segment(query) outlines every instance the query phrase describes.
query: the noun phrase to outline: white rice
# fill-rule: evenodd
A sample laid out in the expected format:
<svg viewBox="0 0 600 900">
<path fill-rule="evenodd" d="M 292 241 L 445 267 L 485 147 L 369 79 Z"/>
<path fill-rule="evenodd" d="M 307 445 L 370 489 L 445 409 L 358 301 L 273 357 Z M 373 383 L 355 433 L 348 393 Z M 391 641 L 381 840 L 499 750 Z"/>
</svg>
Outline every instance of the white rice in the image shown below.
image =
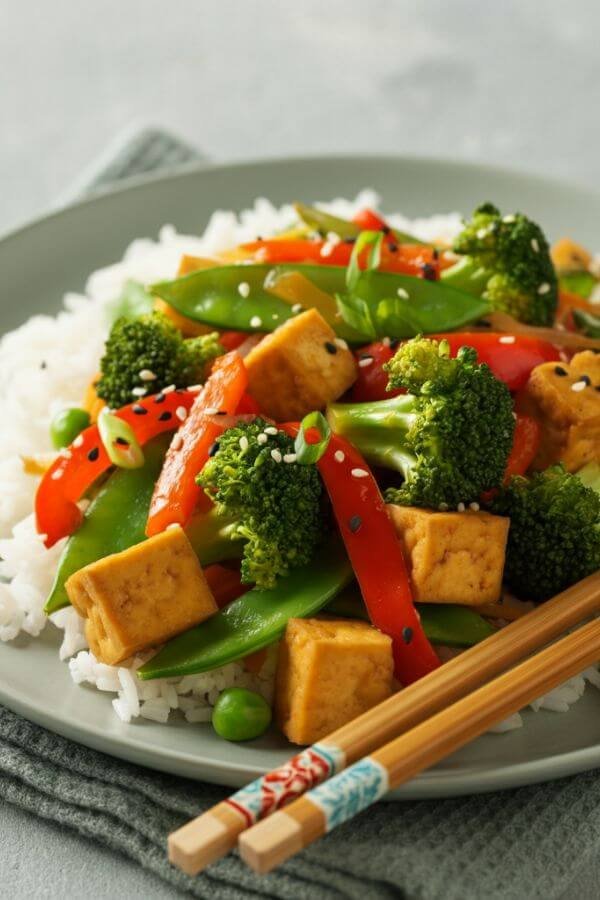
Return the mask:
<svg viewBox="0 0 600 900">
<path fill-rule="evenodd" d="M 260 235 L 268 236 L 296 222 L 292 206 L 276 208 L 267 199 L 258 199 L 252 208 L 239 213 L 215 211 L 202 238 L 178 234 L 171 224 L 163 226 L 157 239 L 136 239 L 127 249 L 122 261 L 90 274 L 84 294 L 66 294 L 63 311 L 56 316 L 38 315 L 0 340 L 0 412 L 3 424 L 0 452 L 0 641 L 12 641 L 21 631 L 37 637 L 47 622 L 43 610 L 64 541 L 47 550 L 36 532 L 31 511 L 38 479 L 24 473 L 20 455 L 50 454 L 49 425 L 54 414 L 63 407 L 80 404 L 85 388 L 98 368 L 108 321 L 105 306 L 118 296 L 128 278 L 146 283 L 174 276 L 182 254 L 209 255 Z M 190 724 L 209 721 L 214 703 L 222 689 L 236 685 L 259 691 L 269 702 L 272 698 L 275 655 L 271 653 L 258 676 L 248 673 L 242 664 L 233 663 L 206 674 L 144 682 L 136 678 L 135 671 L 151 654 L 136 657 L 123 666 L 113 667 L 98 662 L 87 649 L 82 620 L 71 607 L 51 615 L 52 624 L 63 631 L 60 660 L 69 660 L 70 675 L 76 684 L 87 683 L 114 696 L 112 703 L 116 715 L 125 723 L 139 717 L 165 723 L 173 711 L 179 711 Z M 412 221 L 399 214 L 386 216 L 390 223 L 425 240 L 444 238 L 450 240 L 460 228 L 460 214 L 452 213 Z M 594 668 L 532 704 L 533 708 L 564 711 L 582 695 L 586 679 L 600 688 L 600 676 Z M 352 201 L 339 199 L 320 206 L 339 216 L 349 217 L 365 206 L 377 208 L 380 200 L 372 190 L 364 190 Z M 509 730 L 523 723 L 518 713 L 494 730 Z"/>
</svg>

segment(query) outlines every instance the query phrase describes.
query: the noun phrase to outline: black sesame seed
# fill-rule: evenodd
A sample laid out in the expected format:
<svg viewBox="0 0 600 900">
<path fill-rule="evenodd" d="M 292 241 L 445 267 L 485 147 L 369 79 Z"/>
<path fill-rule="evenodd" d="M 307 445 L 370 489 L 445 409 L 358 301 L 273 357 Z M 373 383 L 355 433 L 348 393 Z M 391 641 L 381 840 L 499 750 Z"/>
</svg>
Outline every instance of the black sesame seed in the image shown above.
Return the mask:
<svg viewBox="0 0 600 900">
<path fill-rule="evenodd" d="M 219 416 L 223 416 L 227 415 L 227 411 L 225 410 L 218 410 L 215 414 Z"/>
<path fill-rule="evenodd" d="M 425 280 L 436 280 L 436 268 L 429 263 L 425 263 L 422 267 L 422 273 Z"/>
<path fill-rule="evenodd" d="M 98 447 L 94 447 L 88 452 L 87 457 L 90 462 L 93 462 L 97 460 L 99 456 L 99 449 Z"/>
<path fill-rule="evenodd" d="M 149 411 L 144 407 L 138 404 L 135 404 L 132 406 L 132 410 L 135 415 L 146 415 Z"/>
<path fill-rule="evenodd" d="M 432 256 L 434 260 L 438 260 L 439 258 L 439 250 L 436 248 L 434 248 L 432 252 Z"/>
<path fill-rule="evenodd" d="M 172 413 L 168 411 L 163 411 L 159 416 L 159 421 L 167 421 L 171 419 L 172 417 Z"/>
<path fill-rule="evenodd" d="M 584 374 L 579 377 L 579 380 L 589 386 L 591 385 L 591 380 L 589 376 Z"/>
<path fill-rule="evenodd" d="M 356 241 L 356 237 L 348 237 L 343 240 L 344 245 L 345 244 L 350 245 L 354 245 Z"/>
<path fill-rule="evenodd" d="M 333 342 L 329 341 L 324 342 L 324 346 L 326 350 L 329 354 L 335 355 L 337 352 L 337 348 L 336 346 Z"/>
<path fill-rule="evenodd" d="M 392 339 L 390 342 L 390 349 L 394 350 L 398 347 L 400 342 L 399 339 Z"/>
<path fill-rule="evenodd" d="M 596 391 L 600 392 L 600 385 L 597 385 L 595 388 Z"/>
<path fill-rule="evenodd" d="M 218 452 L 219 448 L 219 442 L 215 441 L 210 447 L 208 451 L 208 457 L 212 457 Z"/>
<path fill-rule="evenodd" d="M 410 626 L 405 626 L 402 630 L 402 636 L 404 643 L 408 644 L 412 641 L 413 635 L 413 630 Z"/>
<path fill-rule="evenodd" d="M 258 241 L 262 241 L 264 240 L 262 236 L 261 235 L 257 235 L 256 240 Z"/>
<path fill-rule="evenodd" d="M 381 228 L 382 233 L 385 235 L 389 235 L 391 230 L 389 226 L 387 225 L 383 225 Z"/>
<path fill-rule="evenodd" d="M 115 444 L 122 446 L 129 446 L 129 441 L 123 437 L 119 436 L 115 439 Z"/>
<path fill-rule="evenodd" d="M 162 393 L 158 393 L 154 399 L 154 402 L 158 404 L 163 403 L 166 399 L 164 394 Z"/>
<path fill-rule="evenodd" d="M 358 515 L 354 515 L 348 520 L 348 525 L 349 529 L 353 534 L 358 532 L 362 525 L 362 518 Z"/>
<path fill-rule="evenodd" d="M 474 324 L 479 328 L 491 328 L 492 326 L 490 321 L 483 319 L 479 320 L 477 320 Z"/>
<path fill-rule="evenodd" d="M 44 360 L 42 360 L 40 364 L 40 369 L 45 370 L 47 367 L 47 362 Z"/>
<path fill-rule="evenodd" d="M 562 377 L 567 375 L 568 374 L 567 370 L 562 367 L 557 365 L 554 369 L 555 374 Z"/>
<path fill-rule="evenodd" d="M 398 252 L 398 244 L 390 242 L 388 246 L 390 252 L 394 253 Z"/>
</svg>

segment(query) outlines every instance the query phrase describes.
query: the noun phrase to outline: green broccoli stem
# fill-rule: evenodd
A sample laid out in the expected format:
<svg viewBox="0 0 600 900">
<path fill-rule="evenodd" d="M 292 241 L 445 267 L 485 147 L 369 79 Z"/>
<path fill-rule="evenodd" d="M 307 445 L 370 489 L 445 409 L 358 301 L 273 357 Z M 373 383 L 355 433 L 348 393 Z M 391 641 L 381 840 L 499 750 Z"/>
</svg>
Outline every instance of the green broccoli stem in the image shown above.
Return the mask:
<svg viewBox="0 0 600 900">
<path fill-rule="evenodd" d="M 186 534 L 202 566 L 207 566 L 220 562 L 241 558 L 244 541 L 236 534 L 237 520 L 218 513 L 215 508 L 206 513 L 195 516 L 186 528 Z"/>
<path fill-rule="evenodd" d="M 416 418 L 414 410 L 415 398 L 411 393 L 381 401 L 345 404 L 333 404 L 328 407 L 327 416 L 330 426 L 334 432 L 348 439 L 364 456 L 369 463 L 399 471 L 406 480 L 410 471 L 417 461 L 415 456 L 403 447 L 403 443 Z"/>
<path fill-rule="evenodd" d="M 492 273 L 483 267 L 471 257 L 465 256 L 452 266 L 446 269 L 442 272 L 440 277 L 443 282 L 454 288 L 476 296 L 481 296 L 484 292 Z"/>
</svg>

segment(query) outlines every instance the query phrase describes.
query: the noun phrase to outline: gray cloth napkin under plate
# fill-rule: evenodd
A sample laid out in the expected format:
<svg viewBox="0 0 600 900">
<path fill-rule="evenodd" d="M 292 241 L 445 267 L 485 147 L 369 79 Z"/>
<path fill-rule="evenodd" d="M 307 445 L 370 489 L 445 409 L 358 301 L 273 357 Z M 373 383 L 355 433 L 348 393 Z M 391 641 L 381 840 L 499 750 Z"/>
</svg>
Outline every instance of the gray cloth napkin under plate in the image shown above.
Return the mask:
<svg viewBox="0 0 600 900">
<path fill-rule="evenodd" d="M 172 777 L 128 764 L 70 742 L 0 707 L 0 796 L 16 806 L 75 831 L 116 852 L 122 852 L 178 889 L 197 897 L 230 900 L 257 897 L 293 900 L 352 898 L 442 900 L 556 900 L 577 895 L 580 900 L 600 896 L 600 778 L 593 772 L 552 783 L 504 792 L 457 799 L 380 804 L 334 832 L 271 875 L 259 879 L 233 854 L 192 880 L 169 865 L 166 856 L 167 833 L 227 795 L 227 789 Z M 78 193 L 94 191 L 123 178 L 200 158 L 194 149 L 162 130 L 147 128 L 123 141 L 110 158 L 105 156 L 76 188 Z"/>
</svg>

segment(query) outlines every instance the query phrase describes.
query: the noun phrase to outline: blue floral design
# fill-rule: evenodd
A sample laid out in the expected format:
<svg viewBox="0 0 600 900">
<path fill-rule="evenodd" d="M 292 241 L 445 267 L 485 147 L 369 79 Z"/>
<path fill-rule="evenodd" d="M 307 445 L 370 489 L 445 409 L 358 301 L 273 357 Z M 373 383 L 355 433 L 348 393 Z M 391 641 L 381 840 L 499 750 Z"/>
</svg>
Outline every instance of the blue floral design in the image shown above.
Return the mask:
<svg viewBox="0 0 600 900">
<path fill-rule="evenodd" d="M 310 800 L 320 807 L 325 815 L 327 832 L 373 804 L 388 791 L 388 775 L 386 769 L 370 757 L 366 757 L 341 773 L 310 792 Z"/>
</svg>

